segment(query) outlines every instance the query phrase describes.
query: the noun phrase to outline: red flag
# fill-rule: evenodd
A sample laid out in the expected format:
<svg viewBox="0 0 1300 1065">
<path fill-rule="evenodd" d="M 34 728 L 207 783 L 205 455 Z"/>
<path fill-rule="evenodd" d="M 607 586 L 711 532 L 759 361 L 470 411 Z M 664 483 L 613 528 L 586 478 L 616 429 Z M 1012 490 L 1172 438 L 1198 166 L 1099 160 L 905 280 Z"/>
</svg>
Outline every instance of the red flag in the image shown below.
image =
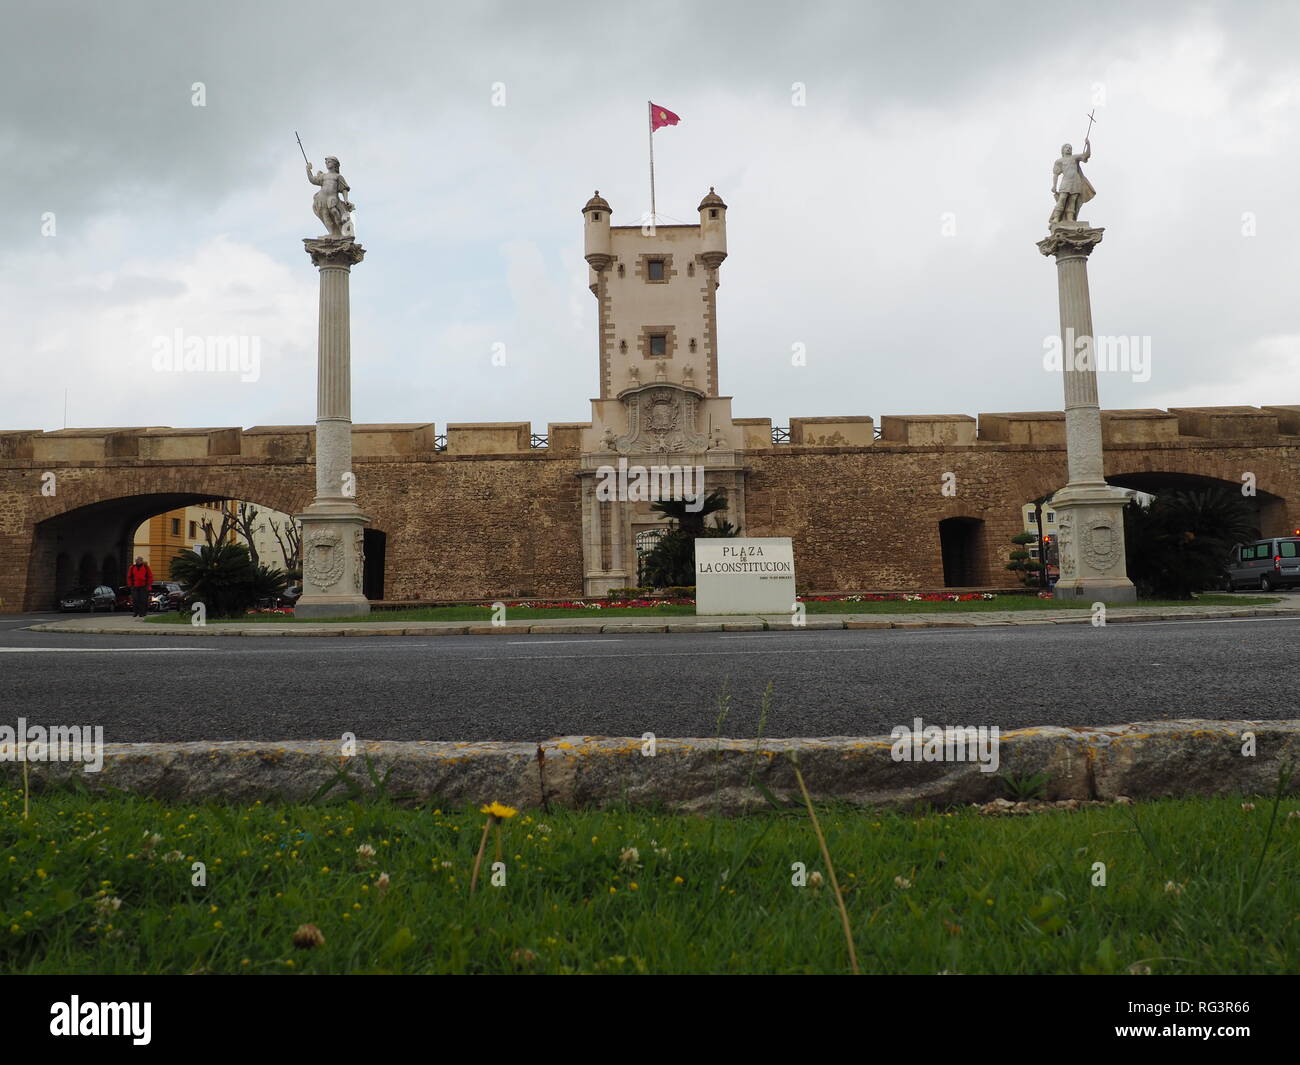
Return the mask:
<svg viewBox="0 0 1300 1065">
<path fill-rule="evenodd" d="M 662 127 L 675 125 L 680 122 L 680 117 L 676 114 L 651 102 L 650 107 L 651 128 L 652 132 Z"/>
</svg>

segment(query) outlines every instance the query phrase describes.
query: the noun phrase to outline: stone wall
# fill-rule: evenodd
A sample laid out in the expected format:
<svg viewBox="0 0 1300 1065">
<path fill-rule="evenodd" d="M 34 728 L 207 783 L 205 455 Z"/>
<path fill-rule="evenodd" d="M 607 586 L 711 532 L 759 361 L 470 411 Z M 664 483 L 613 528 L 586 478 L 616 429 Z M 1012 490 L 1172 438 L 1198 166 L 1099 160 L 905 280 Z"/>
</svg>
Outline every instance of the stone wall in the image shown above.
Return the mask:
<svg viewBox="0 0 1300 1065">
<path fill-rule="evenodd" d="M 1009 538 L 1021 529 L 1020 506 L 1065 484 L 1064 416 L 1057 411 L 953 416 L 885 416 L 879 441 L 864 416 L 791 420 L 791 439 L 836 441 L 836 446 L 806 443 L 772 445 L 769 419 L 737 419 L 746 449 L 746 535 L 794 537 L 800 590 L 909 589 L 944 585 L 939 523 L 952 517 L 976 523 L 969 584 L 1005 584 Z M 386 539 L 385 599 L 578 595 L 583 586 L 578 442 L 586 423 L 549 425 L 550 448 L 531 448 L 527 422 L 449 426 L 447 451 L 437 451 L 432 423 L 354 426 L 358 503 Z M 0 614 L 50 608 L 58 556 L 124 559 L 135 524 L 168 509 L 211 498 L 236 498 L 295 514 L 312 501 L 314 430 L 310 425 L 207 429 L 127 428 L 0 433 Z M 1208 477 L 1235 486 L 1255 474 L 1263 533 L 1300 529 L 1300 406 L 1103 412 L 1107 476 L 1128 487 L 1152 485 L 1172 477 Z M 951 474 L 955 494 L 943 494 L 944 474 Z M 41 491 L 53 474 L 54 495 Z"/>
</svg>

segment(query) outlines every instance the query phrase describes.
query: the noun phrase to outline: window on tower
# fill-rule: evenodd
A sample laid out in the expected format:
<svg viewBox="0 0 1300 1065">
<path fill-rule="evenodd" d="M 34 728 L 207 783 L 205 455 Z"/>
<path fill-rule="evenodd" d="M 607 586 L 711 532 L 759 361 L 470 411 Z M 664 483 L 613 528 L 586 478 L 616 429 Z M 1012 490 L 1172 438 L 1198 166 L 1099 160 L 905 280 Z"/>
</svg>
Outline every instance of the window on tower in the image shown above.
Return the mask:
<svg viewBox="0 0 1300 1065">
<path fill-rule="evenodd" d="M 665 334 L 652 334 L 650 337 L 650 355 L 653 357 L 664 357 L 667 353 L 667 339 Z"/>
<path fill-rule="evenodd" d="M 647 276 L 649 281 L 663 281 L 665 278 L 664 268 L 665 264 L 663 260 L 656 259 L 648 260 L 647 267 Z"/>
</svg>

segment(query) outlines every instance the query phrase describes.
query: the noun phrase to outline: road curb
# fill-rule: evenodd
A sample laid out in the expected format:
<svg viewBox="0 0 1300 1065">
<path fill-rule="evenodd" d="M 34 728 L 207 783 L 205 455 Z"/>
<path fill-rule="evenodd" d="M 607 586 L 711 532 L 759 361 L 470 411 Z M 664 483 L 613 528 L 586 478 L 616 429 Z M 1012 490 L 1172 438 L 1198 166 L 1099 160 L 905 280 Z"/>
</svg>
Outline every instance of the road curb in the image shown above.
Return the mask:
<svg viewBox="0 0 1300 1065">
<path fill-rule="evenodd" d="M 799 794 L 789 754 L 797 754 L 801 771 L 814 797 L 872 807 L 907 808 L 983 803 L 1007 795 L 1000 774 L 1024 778 L 1046 773 L 1046 800 L 1107 800 L 1222 795 L 1272 795 L 1281 765 L 1300 763 L 1300 719 L 1277 721 L 1188 720 L 1073 728 L 1051 726 L 1008 731 L 999 736 L 997 772 L 985 772 L 974 760 L 925 760 L 923 747 L 915 760 L 895 760 L 891 736 L 746 740 L 685 738 L 655 740 L 652 749 L 645 739 L 578 736 L 551 738 L 540 745 L 530 742 L 357 742 L 355 754 L 343 757 L 340 741 L 105 744 L 102 771 L 86 774 L 77 762 L 29 762 L 32 788 L 59 787 L 78 781 L 95 793 L 122 792 L 174 801 L 308 801 L 322 793 L 344 796 L 352 785 L 371 796 L 382 779 L 390 796 L 437 801 L 449 805 L 502 801 L 515 806 L 602 807 L 624 803 L 686 812 L 718 808 L 731 813 L 766 807 L 759 784 L 780 802 L 797 802 Z M 20 786 L 21 764 L 0 761 L 0 781 Z M 1292 781 L 1290 794 L 1300 794 L 1300 782 Z"/>
<path fill-rule="evenodd" d="M 897 619 L 876 615 L 813 616 L 802 626 L 787 620 L 705 618 L 621 619 L 617 621 L 542 619 L 529 622 L 511 621 L 500 625 L 447 622 L 294 623 L 214 624 L 201 626 L 120 623 L 109 624 L 75 621 L 46 622 L 27 627 L 27 631 L 87 635 L 172 636 L 210 637 L 215 636 L 341 636 L 345 637 L 400 636 L 603 634 L 763 631 L 786 632 L 889 628 L 905 630 L 941 628 L 977 628 L 1090 623 L 1091 613 L 1075 617 L 964 617 L 899 615 Z M 1223 620 L 1246 617 L 1300 617 L 1300 607 L 1245 607 L 1241 608 L 1189 608 L 1173 614 L 1161 609 L 1144 614 L 1111 609 L 1106 615 L 1106 624 L 1195 620 Z"/>
</svg>

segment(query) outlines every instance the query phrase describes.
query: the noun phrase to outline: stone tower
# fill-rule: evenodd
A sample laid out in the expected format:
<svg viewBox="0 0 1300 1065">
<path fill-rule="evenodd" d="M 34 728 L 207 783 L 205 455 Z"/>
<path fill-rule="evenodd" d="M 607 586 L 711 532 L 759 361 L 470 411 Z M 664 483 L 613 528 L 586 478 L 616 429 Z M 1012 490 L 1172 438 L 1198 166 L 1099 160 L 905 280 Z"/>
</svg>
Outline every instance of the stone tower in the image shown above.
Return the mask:
<svg viewBox="0 0 1300 1065">
<path fill-rule="evenodd" d="M 700 224 L 613 226 L 611 205 L 597 193 L 584 205 L 584 254 L 589 267 L 589 285 L 597 301 L 599 386 L 590 428 L 584 432 L 582 482 L 584 537 L 585 591 L 590 596 L 637 583 L 637 544 L 663 526 L 663 520 L 649 508 L 652 501 L 632 497 L 614 500 L 596 498 L 597 472 L 620 464 L 650 468 L 682 466 L 703 471 L 706 492 L 725 487 L 730 504 L 724 518 L 743 528 L 744 502 L 741 439 L 732 421 L 731 398 L 720 393 L 716 302 L 721 263 L 727 258 L 726 205 L 712 188 L 699 205 Z"/>
</svg>

